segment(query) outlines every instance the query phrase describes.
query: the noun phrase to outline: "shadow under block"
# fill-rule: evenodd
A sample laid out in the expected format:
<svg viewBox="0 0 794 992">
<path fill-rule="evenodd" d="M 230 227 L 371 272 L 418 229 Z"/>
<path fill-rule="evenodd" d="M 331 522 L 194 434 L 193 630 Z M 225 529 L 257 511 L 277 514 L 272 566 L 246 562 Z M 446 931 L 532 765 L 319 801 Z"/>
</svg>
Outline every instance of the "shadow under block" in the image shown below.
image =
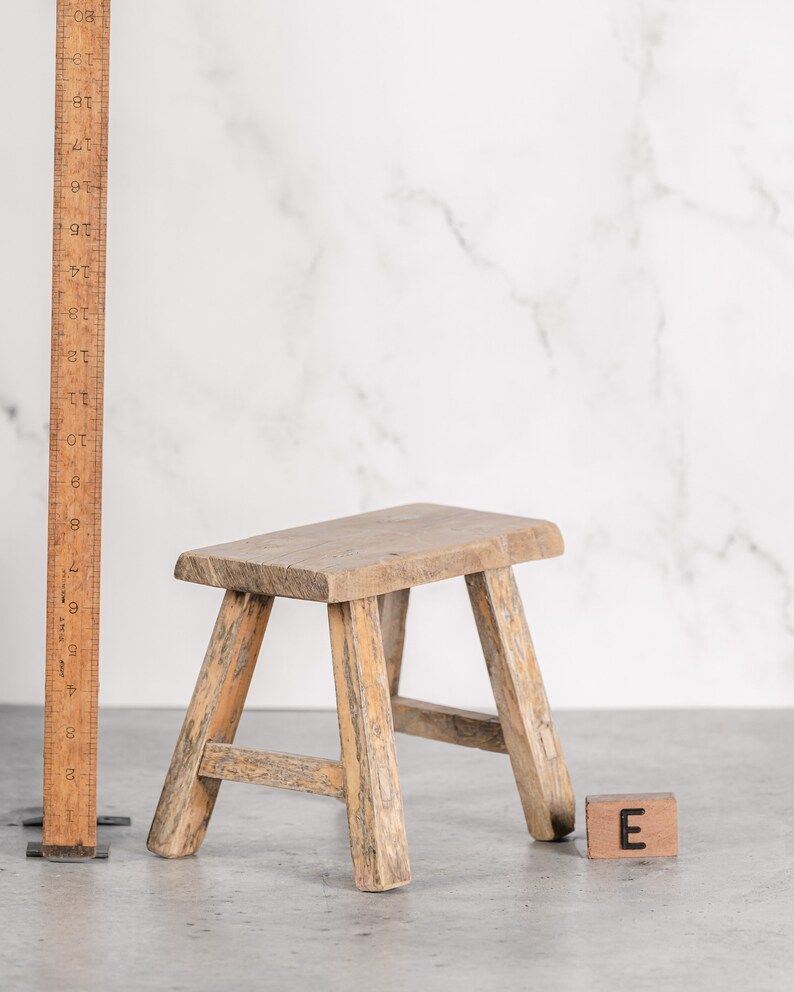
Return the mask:
<svg viewBox="0 0 794 992">
<path fill-rule="evenodd" d="M 639 794 L 594 795 L 586 797 L 587 856 L 592 859 L 647 858 L 676 856 L 678 852 L 677 803 L 673 793 L 647 793 Z"/>
</svg>

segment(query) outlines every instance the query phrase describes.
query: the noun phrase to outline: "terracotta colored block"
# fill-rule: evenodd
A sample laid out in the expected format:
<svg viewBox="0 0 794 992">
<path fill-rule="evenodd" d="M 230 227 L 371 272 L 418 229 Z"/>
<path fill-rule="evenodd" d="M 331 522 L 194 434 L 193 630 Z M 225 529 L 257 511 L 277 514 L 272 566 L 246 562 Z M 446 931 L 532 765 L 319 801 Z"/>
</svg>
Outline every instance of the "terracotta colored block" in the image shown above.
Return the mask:
<svg viewBox="0 0 794 992">
<path fill-rule="evenodd" d="M 647 793 L 645 794 L 595 795 L 586 797 L 586 821 L 588 857 L 592 859 L 670 857 L 678 854 L 677 819 L 677 803 L 673 793 Z"/>
</svg>

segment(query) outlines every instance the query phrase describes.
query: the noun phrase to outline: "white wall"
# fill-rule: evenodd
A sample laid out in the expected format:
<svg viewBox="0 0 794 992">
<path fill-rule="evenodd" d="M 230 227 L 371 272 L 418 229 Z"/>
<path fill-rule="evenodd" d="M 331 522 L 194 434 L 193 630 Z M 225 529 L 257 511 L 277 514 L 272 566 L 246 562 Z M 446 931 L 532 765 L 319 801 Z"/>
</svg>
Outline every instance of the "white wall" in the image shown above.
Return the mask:
<svg viewBox="0 0 794 992">
<path fill-rule="evenodd" d="M 170 578 L 181 549 L 419 498 L 553 518 L 567 537 L 566 557 L 519 568 L 519 579 L 555 706 L 770 705 L 794 704 L 794 403 L 792 395 L 794 312 L 794 8 L 786 1 L 527 3 L 516 0 L 233 0 L 114 0 L 113 28 L 102 691 L 105 704 L 184 705 L 200 662 L 220 594 Z M 42 696 L 54 1 L 13 4 L 13 45 L 2 45 L 0 146 L 2 357 L 0 364 L 1 700 L 35 702 Z M 461 582 L 419 589 L 412 610 L 404 684 L 406 694 L 478 707 L 491 700 Z M 329 705 L 333 692 L 322 606 L 277 603 L 251 699 L 257 705 Z"/>
</svg>

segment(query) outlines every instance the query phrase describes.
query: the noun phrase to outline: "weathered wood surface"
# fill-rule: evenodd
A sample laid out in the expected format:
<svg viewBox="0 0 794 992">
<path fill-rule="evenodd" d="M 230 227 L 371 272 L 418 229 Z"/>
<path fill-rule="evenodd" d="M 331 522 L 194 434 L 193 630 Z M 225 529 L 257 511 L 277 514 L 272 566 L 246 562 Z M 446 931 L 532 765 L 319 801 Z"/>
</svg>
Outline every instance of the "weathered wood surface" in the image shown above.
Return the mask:
<svg viewBox="0 0 794 992">
<path fill-rule="evenodd" d="M 325 795 L 337 798 L 344 798 L 344 790 L 342 765 L 339 761 L 286 753 L 271 752 L 209 741 L 205 746 L 199 770 L 199 776 Z"/>
<path fill-rule="evenodd" d="M 444 579 L 561 554 L 564 546 L 557 526 L 547 521 L 431 504 L 411 504 L 276 532 L 184 553 L 175 565 L 176 578 L 218 587 L 324 602 L 341 602 L 374 596 Z"/>
<path fill-rule="evenodd" d="M 378 605 L 383 645 L 389 683 L 390 695 L 394 696 L 398 693 L 404 647 L 406 621 L 409 602 L 410 589 L 404 589 L 378 596 Z"/>
<path fill-rule="evenodd" d="M 575 804 L 567 769 L 552 718 L 512 568 L 501 568 L 467 576 L 466 581 L 491 682 L 506 746 L 509 753 L 529 832 L 538 840 L 554 840 L 565 836 L 574 829 Z"/>
<path fill-rule="evenodd" d="M 356 887 L 366 891 L 380 891 L 403 885 L 410 881 L 410 869 L 394 740 L 389 691 L 376 598 L 369 598 L 329 605 L 328 610 L 351 849 Z"/>
<path fill-rule="evenodd" d="M 392 699 L 393 722 L 396 731 L 429 739 L 500 753 L 507 753 L 500 722 L 497 716 L 455 708 L 395 695 Z"/>
<path fill-rule="evenodd" d="M 673 793 L 638 793 L 634 794 L 594 795 L 586 797 L 587 856 L 592 859 L 671 857 L 678 854 L 677 802 Z M 629 828 L 624 834 L 621 813 L 625 814 L 625 825 Z"/>
<path fill-rule="evenodd" d="M 206 743 L 211 740 L 222 743 L 232 743 L 235 735 L 274 599 L 240 592 L 227 591 L 224 598 L 173 756 L 150 831 L 147 846 L 153 852 L 167 858 L 176 858 L 195 853 L 202 843 L 218 792 L 220 779 L 199 778 L 199 770 Z"/>
</svg>

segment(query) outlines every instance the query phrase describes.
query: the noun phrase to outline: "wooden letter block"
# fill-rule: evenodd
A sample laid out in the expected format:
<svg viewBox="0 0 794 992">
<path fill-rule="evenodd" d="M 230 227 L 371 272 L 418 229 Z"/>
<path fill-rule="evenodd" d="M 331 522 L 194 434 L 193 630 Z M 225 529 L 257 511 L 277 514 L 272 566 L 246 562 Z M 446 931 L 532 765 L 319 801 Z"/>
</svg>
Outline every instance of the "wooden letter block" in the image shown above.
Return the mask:
<svg viewBox="0 0 794 992">
<path fill-rule="evenodd" d="M 677 806 L 675 797 L 671 792 L 621 795 L 598 795 L 586 797 L 586 820 L 588 857 L 592 859 L 670 857 L 678 854 L 677 821 Z"/>
</svg>

